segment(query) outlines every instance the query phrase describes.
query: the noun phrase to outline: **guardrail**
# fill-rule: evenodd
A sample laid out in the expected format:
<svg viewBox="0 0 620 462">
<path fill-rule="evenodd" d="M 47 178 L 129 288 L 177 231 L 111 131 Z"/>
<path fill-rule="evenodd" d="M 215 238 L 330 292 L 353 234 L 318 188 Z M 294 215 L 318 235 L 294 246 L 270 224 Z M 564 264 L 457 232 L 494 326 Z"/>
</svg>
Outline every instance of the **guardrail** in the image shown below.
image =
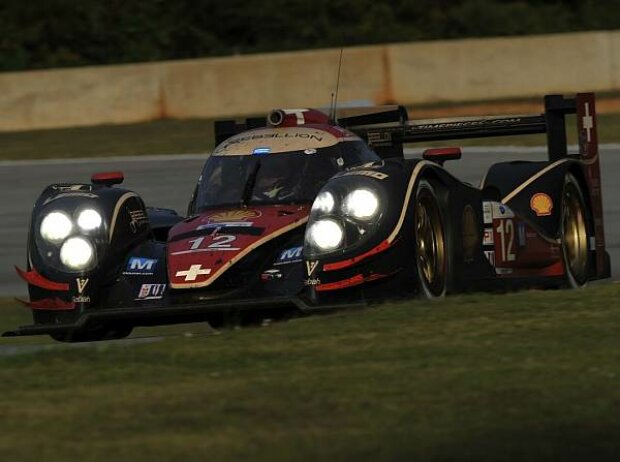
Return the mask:
<svg viewBox="0 0 620 462">
<path fill-rule="evenodd" d="M 340 49 L 265 54 L 192 60 L 0 74 L 0 131 L 11 131 L 104 124 L 120 124 L 164 118 L 214 118 L 263 113 L 275 107 L 328 107 L 335 86 Z M 475 39 L 396 44 L 346 48 L 344 52 L 339 101 L 362 100 L 374 104 L 396 103 L 407 105 L 538 96 L 547 93 L 571 93 L 583 91 L 612 91 L 620 89 L 620 30 L 511 38 Z"/>
</svg>

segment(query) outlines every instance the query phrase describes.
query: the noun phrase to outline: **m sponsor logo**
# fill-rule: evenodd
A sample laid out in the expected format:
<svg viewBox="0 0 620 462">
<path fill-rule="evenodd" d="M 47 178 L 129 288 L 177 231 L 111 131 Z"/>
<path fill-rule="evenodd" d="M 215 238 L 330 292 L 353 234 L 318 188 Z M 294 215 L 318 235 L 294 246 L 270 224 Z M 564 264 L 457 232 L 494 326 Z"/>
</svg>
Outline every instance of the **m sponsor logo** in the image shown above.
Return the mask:
<svg viewBox="0 0 620 462">
<path fill-rule="evenodd" d="M 280 265 L 300 262 L 302 260 L 303 246 L 299 246 L 297 247 L 290 248 L 281 252 L 279 256 L 274 265 Z"/>
<path fill-rule="evenodd" d="M 123 274 L 130 275 L 153 275 L 158 261 L 157 259 L 152 259 L 140 257 L 131 257 L 127 264 L 126 270 Z"/>
</svg>

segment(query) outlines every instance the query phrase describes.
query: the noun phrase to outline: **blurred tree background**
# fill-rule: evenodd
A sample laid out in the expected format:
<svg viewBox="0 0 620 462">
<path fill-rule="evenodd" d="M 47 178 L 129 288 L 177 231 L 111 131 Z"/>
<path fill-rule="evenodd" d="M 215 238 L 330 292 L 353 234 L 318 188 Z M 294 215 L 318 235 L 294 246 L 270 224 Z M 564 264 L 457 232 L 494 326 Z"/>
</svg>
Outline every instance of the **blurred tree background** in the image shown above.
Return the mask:
<svg viewBox="0 0 620 462">
<path fill-rule="evenodd" d="M 0 0 L 0 71 L 5 71 L 149 61 L 384 43 L 471 37 L 506 36 L 620 28 L 620 0 L 503 0 L 253 0 Z"/>
</svg>

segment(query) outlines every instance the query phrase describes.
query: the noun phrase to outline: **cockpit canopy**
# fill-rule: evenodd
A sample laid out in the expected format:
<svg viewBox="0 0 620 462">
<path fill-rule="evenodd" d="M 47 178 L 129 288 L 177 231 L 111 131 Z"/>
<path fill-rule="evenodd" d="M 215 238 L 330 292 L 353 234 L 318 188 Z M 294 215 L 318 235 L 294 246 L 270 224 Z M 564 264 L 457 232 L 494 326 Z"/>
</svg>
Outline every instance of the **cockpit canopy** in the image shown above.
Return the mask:
<svg viewBox="0 0 620 462">
<path fill-rule="evenodd" d="M 308 204 L 312 202 L 321 188 L 334 174 L 358 165 L 381 160 L 359 137 L 337 127 L 331 127 L 327 130 L 310 127 L 284 127 L 251 130 L 229 138 L 218 146 L 205 164 L 195 194 L 192 213 L 197 213 L 207 209 L 226 206 L 281 204 Z"/>
</svg>

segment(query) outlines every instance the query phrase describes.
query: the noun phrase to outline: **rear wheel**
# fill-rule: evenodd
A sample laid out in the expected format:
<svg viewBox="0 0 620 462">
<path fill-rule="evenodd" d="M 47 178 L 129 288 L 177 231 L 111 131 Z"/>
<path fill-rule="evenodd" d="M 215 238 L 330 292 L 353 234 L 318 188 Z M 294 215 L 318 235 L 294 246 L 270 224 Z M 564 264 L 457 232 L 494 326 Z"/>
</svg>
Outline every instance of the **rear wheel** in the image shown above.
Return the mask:
<svg viewBox="0 0 620 462">
<path fill-rule="evenodd" d="M 423 180 L 419 182 L 416 192 L 414 211 L 414 220 L 415 256 L 418 279 L 421 295 L 427 298 L 436 298 L 445 295 L 447 289 L 448 273 L 448 258 L 446 242 L 445 222 L 442 215 L 440 205 L 433 187 L 428 181 Z"/>
<path fill-rule="evenodd" d="M 568 174 L 565 178 L 562 196 L 561 239 L 562 254 L 567 283 L 569 287 L 576 288 L 585 285 L 588 279 L 590 253 L 588 247 L 588 230 L 587 221 L 588 213 L 586 204 L 580 184 L 573 175 Z"/>
</svg>

